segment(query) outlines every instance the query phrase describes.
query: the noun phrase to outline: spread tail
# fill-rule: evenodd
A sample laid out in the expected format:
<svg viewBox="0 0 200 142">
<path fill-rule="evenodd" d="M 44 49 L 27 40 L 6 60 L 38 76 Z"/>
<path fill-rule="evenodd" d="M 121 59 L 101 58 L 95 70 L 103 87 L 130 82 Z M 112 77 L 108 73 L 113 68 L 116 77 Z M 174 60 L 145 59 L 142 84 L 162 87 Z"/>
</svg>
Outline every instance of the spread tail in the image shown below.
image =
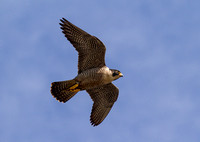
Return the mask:
<svg viewBox="0 0 200 142">
<path fill-rule="evenodd" d="M 63 102 L 64 103 L 70 99 L 79 91 L 81 90 L 76 88 L 78 87 L 78 84 L 79 86 L 78 82 L 77 82 L 74 80 L 66 80 L 68 81 L 54 82 L 51 84 L 51 93 L 53 96 L 54 97 L 60 102 Z"/>
</svg>

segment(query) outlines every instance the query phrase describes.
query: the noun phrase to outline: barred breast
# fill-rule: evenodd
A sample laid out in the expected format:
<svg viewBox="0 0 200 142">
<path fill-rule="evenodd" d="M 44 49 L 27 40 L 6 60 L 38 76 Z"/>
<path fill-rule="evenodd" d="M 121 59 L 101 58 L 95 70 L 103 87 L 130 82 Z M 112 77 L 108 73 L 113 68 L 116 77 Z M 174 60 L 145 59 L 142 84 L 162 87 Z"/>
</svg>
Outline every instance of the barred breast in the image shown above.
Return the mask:
<svg viewBox="0 0 200 142">
<path fill-rule="evenodd" d="M 93 88 L 112 82 L 111 78 L 112 74 L 108 67 L 105 66 L 101 68 L 96 68 L 90 69 L 79 74 L 78 73 L 77 77 L 74 79 L 79 82 L 79 84 L 80 88 L 84 90 Z"/>
</svg>

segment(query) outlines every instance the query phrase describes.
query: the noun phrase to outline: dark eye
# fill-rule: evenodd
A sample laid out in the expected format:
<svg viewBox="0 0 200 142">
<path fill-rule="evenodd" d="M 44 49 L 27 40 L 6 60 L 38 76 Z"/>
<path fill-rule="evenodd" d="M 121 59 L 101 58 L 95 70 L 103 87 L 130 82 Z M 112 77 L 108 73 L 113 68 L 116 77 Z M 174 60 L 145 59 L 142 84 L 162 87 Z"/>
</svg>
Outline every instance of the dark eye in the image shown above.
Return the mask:
<svg viewBox="0 0 200 142">
<path fill-rule="evenodd" d="M 118 75 L 118 73 L 114 72 L 112 76 L 114 76 Z"/>
</svg>

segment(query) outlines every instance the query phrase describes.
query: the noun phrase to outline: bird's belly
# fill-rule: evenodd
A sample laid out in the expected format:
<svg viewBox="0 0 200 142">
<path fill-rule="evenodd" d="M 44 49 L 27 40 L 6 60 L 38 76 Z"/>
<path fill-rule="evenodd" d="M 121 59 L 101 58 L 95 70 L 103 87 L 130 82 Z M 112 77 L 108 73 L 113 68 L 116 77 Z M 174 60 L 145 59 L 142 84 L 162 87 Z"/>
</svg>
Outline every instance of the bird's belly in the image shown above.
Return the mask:
<svg viewBox="0 0 200 142">
<path fill-rule="evenodd" d="M 88 79 L 88 78 L 79 82 L 81 83 L 79 85 L 82 90 L 85 90 L 98 87 L 99 86 L 106 84 L 107 83 L 105 83 L 101 80 Z"/>
<path fill-rule="evenodd" d="M 93 69 L 80 73 L 82 74 L 78 74 L 78 75 L 75 79 L 79 82 L 79 86 L 81 90 L 85 90 L 93 88 L 104 85 L 105 84 L 107 84 L 111 82 L 112 81 L 107 73 L 105 73 L 104 67 L 103 69 L 95 68 L 97 69 Z"/>
</svg>

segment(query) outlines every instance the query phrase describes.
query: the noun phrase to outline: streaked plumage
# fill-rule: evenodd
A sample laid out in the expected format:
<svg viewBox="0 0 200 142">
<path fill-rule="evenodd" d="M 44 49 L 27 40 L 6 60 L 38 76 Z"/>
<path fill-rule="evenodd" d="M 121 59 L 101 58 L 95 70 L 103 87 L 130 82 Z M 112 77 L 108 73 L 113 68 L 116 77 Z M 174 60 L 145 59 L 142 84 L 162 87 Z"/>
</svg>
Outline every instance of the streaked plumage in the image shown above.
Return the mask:
<svg viewBox="0 0 200 142">
<path fill-rule="evenodd" d="M 105 53 L 106 49 L 103 43 L 96 37 L 89 34 L 82 30 L 63 18 L 60 23 L 62 31 L 65 35 L 65 36 L 75 48 L 78 52 L 79 57 L 78 60 L 78 75 L 74 79 L 65 81 L 55 82 L 52 83 L 51 90 L 52 95 L 59 101 L 64 103 L 70 99 L 79 91 L 86 90 L 94 102 L 90 118 L 91 124 L 95 126 L 100 124 L 105 118 L 108 114 L 112 107 L 115 101 L 117 100 L 119 91 L 117 87 L 111 82 L 122 76 L 121 72 L 117 70 L 109 69 L 105 64 Z"/>
</svg>

